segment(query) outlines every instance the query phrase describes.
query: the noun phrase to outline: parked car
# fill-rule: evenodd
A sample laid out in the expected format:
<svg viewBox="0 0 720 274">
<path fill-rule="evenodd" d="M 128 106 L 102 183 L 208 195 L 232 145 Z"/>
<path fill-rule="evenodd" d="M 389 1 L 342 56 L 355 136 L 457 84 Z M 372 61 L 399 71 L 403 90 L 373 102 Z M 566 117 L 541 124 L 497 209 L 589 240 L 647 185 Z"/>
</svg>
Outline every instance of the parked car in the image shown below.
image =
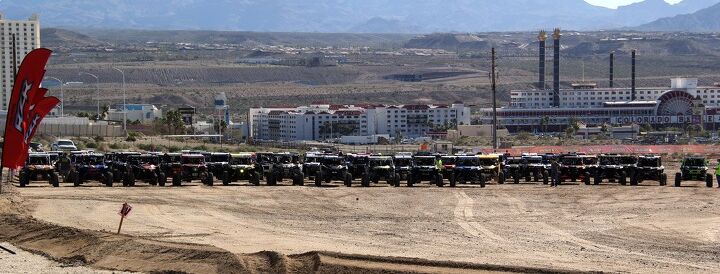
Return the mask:
<svg viewBox="0 0 720 274">
<path fill-rule="evenodd" d="M 72 140 L 66 139 L 57 139 L 51 146 L 51 150 L 56 151 L 78 151 L 77 147 Z"/>
</svg>

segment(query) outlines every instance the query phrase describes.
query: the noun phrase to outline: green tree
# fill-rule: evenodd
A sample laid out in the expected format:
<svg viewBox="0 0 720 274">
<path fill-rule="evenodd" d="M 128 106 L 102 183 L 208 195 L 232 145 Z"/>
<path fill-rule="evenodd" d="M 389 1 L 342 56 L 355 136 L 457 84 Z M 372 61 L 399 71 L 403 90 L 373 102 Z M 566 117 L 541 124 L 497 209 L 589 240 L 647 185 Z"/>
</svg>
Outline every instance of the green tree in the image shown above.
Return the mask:
<svg viewBox="0 0 720 274">
<path fill-rule="evenodd" d="M 550 118 L 547 116 L 545 116 L 541 118 L 540 123 L 541 128 L 544 134 L 545 133 L 547 132 L 547 128 L 550 122 Z"/>
<path fill-rule="evenodd" d="M 649 132 L 654 131 L 654 128 L 648 123 L 644 123 L 646 124 L 641 125 L 640 130 L 642 132 Z"/>
</svg>

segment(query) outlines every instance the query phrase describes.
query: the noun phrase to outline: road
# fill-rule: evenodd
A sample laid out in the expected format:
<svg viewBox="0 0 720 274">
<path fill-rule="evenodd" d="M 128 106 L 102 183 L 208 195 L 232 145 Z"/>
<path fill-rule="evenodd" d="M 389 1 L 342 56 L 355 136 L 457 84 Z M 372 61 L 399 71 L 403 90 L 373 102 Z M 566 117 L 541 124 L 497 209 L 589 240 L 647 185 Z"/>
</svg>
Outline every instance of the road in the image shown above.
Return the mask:
<svg viewBox="0 0 720 274">
<path fill-rule="evenodd" d="M 703 183 L 684 183 L 685 188 L 659 187 L 656 183 L 646 182 L 636 187 L 607 184 L 596 186 L 573 184 L 556 188 L 535 184 L 488 185 L 487 189 L 468 185 L 456 188 L 440 188 L 427 186 L 391 188 L 383 184 L 368 188 L 336 186 L 327 187 L 251 186 L 243 184 L 209 187 L 198 184 L 180 187 L 154 187 L 143 185 L 133 188 L 108 188 L 93 184 L 79 188 L 67 187 L 54 188 L 38 183 L 19 191 L 31 204 L 33 217 L 61 225 L 94 230 L 116 231 L 119 218 L 117 212 L 124 201 L 135 207 L 123 226 L 123 233 L 151 239 L 169 241 L 210 244 L 236 253 L 251 253 L 266 250 L 295 254 L 314 250 L 381 256 L 394 256 L 476 263 L 578 270 L 593 270 L 627 272 L 720 273 L 720 188 L 706 189 Z"/>
</svg>

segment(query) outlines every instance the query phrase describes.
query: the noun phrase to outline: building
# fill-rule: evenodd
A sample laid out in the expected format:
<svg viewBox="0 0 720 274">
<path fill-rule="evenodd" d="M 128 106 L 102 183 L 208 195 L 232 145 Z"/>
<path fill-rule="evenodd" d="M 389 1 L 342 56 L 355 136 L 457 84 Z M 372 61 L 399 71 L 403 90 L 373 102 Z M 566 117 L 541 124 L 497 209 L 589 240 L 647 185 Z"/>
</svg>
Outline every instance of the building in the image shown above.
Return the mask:
<svg viewBox="0 0 720 274">
<path fill-rule="evenodd" d="M 279 140 L 286 141 L 338 139 L 342 136 L 359 136 L 388 135 L 392 137 L 408 137 L 412 138 L 425 136 L 436 127 L 451 125 L 465 125 L 470 124 L 470 109 L 460 102 L 452 105 L 334 105 L 320 104 L 300 107 L 280 108 L 252 108 L 249 112 L 249 127 L 251 135 L 255 140 Z"/>
<path fill-rule="evenodd" d="M 523 90 L 514 90 L 510 92 L 511 99 L 509 105 L 498 109 L 497 113 L 499 128 L 506 128 L 512 132 L 526 131 L 531 132 L 556 132 L 563 131 L 572 123 L 579 122 L 591 127 L 607 124 L 616 126 L 639 124 L 648 124 L 657 128 L 676 127 L 681 128 L 693 124 L 716 128 L 720 115 L 720 85 L 699 86 L 697 78 L 675 78 L 670 80 L 670 85 L 665 87 L 635 87 L 635 80 L 635 49 L 631 53 L 631 86 L 626 88 L 613 88 L 614 54 L 610 58 L 609 88 L 598 88 L 595 83 L 578 83 L 567 89 L 560 89 L 559 82 L 559 42 L 560 34 L 557 28 L 553 36 L 555 53 L 553 57 L 553 89 L 545 89 L 544 75 L 540 75 L 538 85 L 541 89 Z M 475 121 L 479 124 L 488 125 L 493 123 L 493 110 L 489 108 L 481 109 Z M 540 70 L 544 71 L 544 40 L 540 39 Z M 540 38 L 545 37 L 542 32 Z"/>
<path fill-rule="evenodd" d="M 153 121 L 157 118 L 162 118 L 163 116 L 162 110 L 159 109 L 155 106 L 150 104 L 126 104 L 126 110 L 127 114 L 126 119 L 131 122 L 136 121 L 143 123 L 148 123 Z M 119 105 L 114 108 L 109 110 L 108 115 L 108 120 L 115 121 L 121 121 L 125 118 L 123 109 L 123 105 Z"/>
<path fill-rule="evenodd" d="M 0 71 L 0 77 L 2 81 L 2 85 L 0 85 L 0 99 L 2 103 L 0 109 L 5 110 L 13 90 L 15 74 L 25 56 L 31 51 L 40 47 L 40 24 L 38 15 L 33 15 L 27 20 L 7 20 L 1 12 L 0 15 L 0 52 L 2 67 Z"/>
</svg>

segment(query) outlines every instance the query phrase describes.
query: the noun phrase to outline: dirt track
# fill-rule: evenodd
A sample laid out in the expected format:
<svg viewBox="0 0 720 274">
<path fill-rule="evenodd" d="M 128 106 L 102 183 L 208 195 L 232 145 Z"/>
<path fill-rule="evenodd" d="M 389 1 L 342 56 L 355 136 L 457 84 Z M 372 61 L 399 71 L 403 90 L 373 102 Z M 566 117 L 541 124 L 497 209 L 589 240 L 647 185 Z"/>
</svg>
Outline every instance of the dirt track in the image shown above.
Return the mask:
<svg viewBox="0 0 720 274">
<path fill-rule="evenodd" d="M 20 190 L 21 195 L 33 203 L 32 216 L 60 225 L 93 230 L 115 231 L 117 225 L 119 205 L 126 201 L 134 206 L 134 211 L 124 225 L 124 233 L 154 240 L 208 244 L 236 253 L 252 253 L 265 250 L 294 254 L 316 250 L 380 256 L 393 256 L 475 263 L 587 271 L 674 272 L 720 272 L 720 209 L 717 204 L 720 190 L 701 187 L 702 183 L 692 183 L 683 188 L 659 187 L 647 182 L 639 187 L 564 185 L 557 189 L 533 184 L 517 185 L 491 185 L 484 189 L 470 186 L 453 189 L 429 187 L 407 188 L 373 187 L 368 189 L 337 187 L 253 187 L 249 186 L 209 187 L 195 185 L 178 188 L 139 187 L 135 188 L 73 187 L 49 188 L 42 184 Z"/>
</svg>

